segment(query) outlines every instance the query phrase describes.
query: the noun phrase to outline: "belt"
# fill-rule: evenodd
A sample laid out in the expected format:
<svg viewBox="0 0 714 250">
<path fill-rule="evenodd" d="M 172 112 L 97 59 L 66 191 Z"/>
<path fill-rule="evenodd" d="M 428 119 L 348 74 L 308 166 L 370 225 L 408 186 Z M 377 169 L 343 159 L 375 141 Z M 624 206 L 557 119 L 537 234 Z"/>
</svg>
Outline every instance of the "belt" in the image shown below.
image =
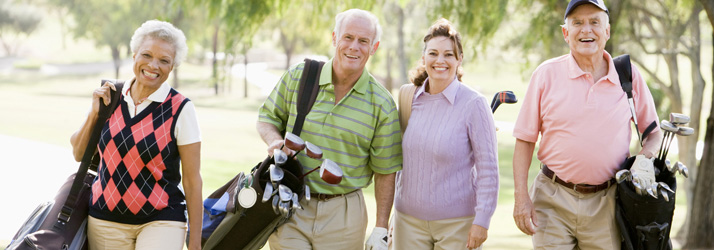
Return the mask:
<svg viewBox="0 0 714 250">
<path fill-rule="evenodd" d="M 615 183 L 615 179 L 611 179 L 603 183 L 598 185 L 580 184 L 576 184 L 565 181 L 556 176 L 554 172 L 548 168 L 544 163 L 542 166 L 542 172 L 545 176 L 559 184 L 567 188 L 572 189 L 577 192 L 585 194 L 595 193 L 607 189 Z"/>
<path fill-rule="evenodd" d="M 341 194 L 332 194 L 314 193 L 310 193 L 311 199 L 315 199 L 319 201 L 326 201 L 334 198 L 346 196 L 355 192 L 360 189 L 356 189 L 358 190 L 354 190 L 347 193 Z"/>
</svg>

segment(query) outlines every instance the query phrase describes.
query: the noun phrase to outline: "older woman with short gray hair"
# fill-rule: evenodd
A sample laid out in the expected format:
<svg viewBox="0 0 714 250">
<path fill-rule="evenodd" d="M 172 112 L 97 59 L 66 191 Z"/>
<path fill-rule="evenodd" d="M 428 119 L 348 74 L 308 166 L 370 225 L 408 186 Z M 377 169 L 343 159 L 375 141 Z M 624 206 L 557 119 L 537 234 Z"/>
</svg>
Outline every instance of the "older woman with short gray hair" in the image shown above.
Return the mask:
<svg viewBox="0 0 714 250">
<path fill-rule="evenodd" d="M 88 231 L 89 249 L 182 249 L 186 238 L 187 222 L 190 227 L 196 229 L 190 232 L 188 246 L 191 250 L 201 248 L 200 236 L 202 225 L 202 180 L 200 174 L 200 154 L 201 138 L 194 105 L 190 100 L 171 87 L 166 81 L 171 71 L 180 65 L 187 53 L 186 39 L 183 32 L 169 23 L 150 19 L 134 32 L 130 44 L 133 54 L 133 78 L 124 83 L 116 108 L 104 125 L 97 147 L 101 158 L 90 196 Z M 91 133 L 92 125 L 97 121 L 100 101 L 109 106 L 112 99 L 110 89 L 117 89 L 113 83 L 108 82 L 93 92 L 92 107 L 86 119 L 80 128 L 71 138 L 75 159 L 80 160 Z"/>
</svg>

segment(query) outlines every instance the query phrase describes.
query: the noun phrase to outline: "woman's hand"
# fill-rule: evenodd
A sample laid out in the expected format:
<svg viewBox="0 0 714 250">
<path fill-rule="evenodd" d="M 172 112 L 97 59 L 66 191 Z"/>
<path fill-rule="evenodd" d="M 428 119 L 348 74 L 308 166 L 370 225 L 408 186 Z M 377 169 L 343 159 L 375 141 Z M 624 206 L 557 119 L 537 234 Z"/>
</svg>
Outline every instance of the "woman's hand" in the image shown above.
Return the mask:
<svg viewBox="0 0 714 250">
<path fill-rule="evenodd" d="M 470 229 L 469 234 L 467 245 L 467 249 L 473 249 L 477 248 L 483 244 L 487 238 L 487 229 L 484 228 L 478 225 L 473 224 Z"/>
<path fill-rule="evenodd" d="M 94 90 L 92 97 L 92 105 L 91 114 L 98 114 L 100 107 L 100 101 L 104 101 L 104 105 L 108 106 L 111 102 L 111 93 L 110 89 L 116 91 L 115 85 L 110 81 L 106 81 L 102 86 Z"/>
</svg>

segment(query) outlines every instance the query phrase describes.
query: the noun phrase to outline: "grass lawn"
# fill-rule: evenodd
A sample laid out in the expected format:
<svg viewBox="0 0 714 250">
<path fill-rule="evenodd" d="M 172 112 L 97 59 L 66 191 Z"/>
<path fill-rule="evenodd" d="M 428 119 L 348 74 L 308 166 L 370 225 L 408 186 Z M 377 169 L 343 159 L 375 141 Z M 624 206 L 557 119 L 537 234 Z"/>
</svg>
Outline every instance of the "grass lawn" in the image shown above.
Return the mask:
<svg viewBox="0 0 714 250">
<path fill-rule="evenodd" d="M 203 193 L 204 197 L 240 172 L 247 172 L 267 155 L 266 146 L 259 137 L 255 129 L 258 106 L 263 102 L 262 97 L 243 98 L 237 94 L 214 95 L 212 89 L 205 87 L 208 78 L 200 66 L 182 66 L 185 70 L 181 75 L 186 82 L 179 90 L 196 103 L 202 135 L 202 175 L 204 183 Z M 39 141 L 70 148 L 69 137 L 79 126 L 85 117 L 90 104 L 91 91 L 98 86 L 100 77 L 112 76 L 110 72 L 94 76 L 78 76 L 44 77 L 34 72 L 15 72 L 8 74 L 0 74 L 0 134 L 4 134 Z M 485 249 L 531 249 L 530 238 L 519 231 L 512 220 L 513 198 L 513 182 L 511 161 L 513 152 L 514 139 L 508 127 L 503 127 L 498 133 L 499 158 L 501 179 L 498 208 L 492 220 L 488 239 L 485 244 Z M 473 68 L 473 74 L 463 80 L 490 98 L 498 90 L 512 90 L 521 98 L 525 92 L 526 85 L 518 73 L 495 72 L 490 68 Z M 521 105 L 501 105 L 495 116 L 497 121 L 513 122 Z M 674 233 L 682 225 L 686 208 L 684 193 L 678 192 L 674 224 Z M 370 218 L 370 228 L 374 225 L 375 205 L 372 186 L 365 189 Z M 533 179 L 538 172 L 537 160 L 533 160 L 529 179 Z M 12 235 L 0 235 L 0 247 L 8 244 Z M 121 76 L 125 77 L 131 75 L 127 68 L 122 68 Z M 234 80 L 236 88 L 242 88 L 240 81 Z M 250 88 L 248 93 L 258 93 L 256 89 Z"/>
</svg>

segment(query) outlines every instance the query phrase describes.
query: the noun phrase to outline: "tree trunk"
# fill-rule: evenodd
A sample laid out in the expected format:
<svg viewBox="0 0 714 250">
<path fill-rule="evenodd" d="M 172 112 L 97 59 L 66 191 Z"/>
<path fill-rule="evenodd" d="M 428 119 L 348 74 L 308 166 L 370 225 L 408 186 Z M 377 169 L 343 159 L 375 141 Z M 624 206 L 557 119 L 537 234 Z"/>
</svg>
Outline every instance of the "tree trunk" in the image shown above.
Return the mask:
<svg viewBox="0 0 714 250">
<path fill-rule="evenodd" d="M 609 20 L 611 28 L 611 34 L 616 34 L 614 31 L 616 30 L 619 18 L 621 14 L 624 5 L 627 0 L 609 0 L 607 3 L 609 14 Z M 620 53 L 615 45 L 620 44 L 618 41 L 620 41 L 619 37 L 613 35 L 607 43 L 606 42 L 605 50 L 609 52 L 613 57 Z"/>
<path fill-rule="evenodd" d="M 218 42 L 219 24 L 217 21 L 214 28 L 213 40 L 212 49 L 213 49 L 212 68 L 212 76 L 214 83 L 214 87 L 215 95 L 218 95 L 219 91 L 218 86 L 218 69 L 217 58 Z"/>
<path fill-rule="evenodd" d="M 714 248 L 714 209 L 714 197 L 711 193 L 714 188 L 714 182 L 710 181 L 714 178 L 714 100 L 712 100 L 712 104 L 707 122 L 704 145 L 703 157 L 699 166 L 696 181 L 694 185 L 691 214 L 692 219 L 689 224 L 687 237 L 684 245 L 684 249 L 710 249 Z M 711 25 L 714 26 L 714 0 L 700 0 L 709 19 Z M 714 76 L 714 64 L 711 70 L 712 76 Z M 711 36 L 714 37 L 714 31 Z M 711 56 L 714 57 L 714 52 Z"/>
<path fill-rule="evenodd" d="M 387 51 L 387 63 L 386 68 L 387 74 L 384 83 L 386 89 L 391 92 L 393 88 L 392 66 L 393 58 L 392 54 L 393 54 L 391 49 Z"/>
<path fill-rule="evenodd" d="M 402 7 L 397 5 L 396 9 L 398 21 L 397 33 L 398 37 L 397 55 L 399 59 L 400 65 L 399 71 L 400 71 L 399 85 L 409 83 L 407 66 L 410 64 L 406 55 L 405 50 L 405 39 L 404 34 L 405 18 L 404 11 Z"/>
<path fill-rule="evenodd" d="M 179 7 L 178 12 L 174 19 L 170 22 L 175 26 L 178 27 L 182 27 L 183 22 L 184 18 L 184 14 L 183 9 Z M 173 88 L 178 89 L 179 87 L 179 68 L 175 68 L 173 71 Z"/>
<path fill-rule="evenodd" d="M 685 249 L 710 249 L 714 248 L 714 208 L 714 195 L 711 194 L 714 189 L 714 182 L 711 181 L 714 177 L 714 108 L 712 108 L 707 121 L 704 152 L 695 185 L 691 213 L 691 218 L 693 218 L 690 223 L 686 242 L 684 246 Z M 714 67 L 712 67 L 712 75 L 714 75 Z M 711 104 L 714 106 L 714 99 Z"/>
<path fill-rule="evenodd" d="M 692 43 L 687 55 L 691 63 L 692 91 L 692 95 L 689 113 L 692 122 L 687 125 L 694 129 L 694 134 L 687 137 L 678 137 L 679 158 L 682 163 L 689 167 L 689 178 L 684 181 L 686 190 L 687 202 L 687 211 L 685 221 L 677 234 L 677 238 L 682 239 L 686 239 L 691 221 L 692 203 L 696 181 L 697 162 L 696 155 L 696 146 L 699 136 L 701 116 L 705 83 L 701 73 L 701 40 L 699 14 L 702 10 L 700 5 L 697 4 L 693 10 L 691 17 L 691 33 Z"/>
<path fill-rule="evenodd" d="M 121 65 L 121 61 L 119 48 L 118 45 L 110 45 L 113 61 L 115 69 L 115 78 L 118 79 L 119 79 L 119 70 Z"/>
<path fill-rule="evenodd" d="M 296 46 L 297 40 L 296 38 L 290 39 L 281 28 L 280 33 L 280 38 L 282 47 L 283 47 L 286 58 L 285 71 L 289 70 L 291 65 L 291 58 Z"/>
<path fill-rule="evenodd" d="M 248 72 L 247 68 L 248 64 L 248 56 L 247 58 L 248 46 L 246 45 L 245 44 L 243 49 L 244 59 L 244 72 L 245 70 L 244 77 L 244 95 L 243 97 L 247 99 L 248 97 L 248 78 L 247 76 Z"/>
<path fill-rule="evenodd" d="M 672 95 L 667 97 L 670 99 L 671 104 L 670 108 L 671 112 L 675 112 L 682 113 L 682 106 L 681 92 L 678 79 L 679 73 L 678 62 L 676 53 L 670 53 L 668 54 L 663 54 L 663 57 L 667 65 L 670 79 L 670 86 L 668 87 L 671 91 Z"/>
</svg>

